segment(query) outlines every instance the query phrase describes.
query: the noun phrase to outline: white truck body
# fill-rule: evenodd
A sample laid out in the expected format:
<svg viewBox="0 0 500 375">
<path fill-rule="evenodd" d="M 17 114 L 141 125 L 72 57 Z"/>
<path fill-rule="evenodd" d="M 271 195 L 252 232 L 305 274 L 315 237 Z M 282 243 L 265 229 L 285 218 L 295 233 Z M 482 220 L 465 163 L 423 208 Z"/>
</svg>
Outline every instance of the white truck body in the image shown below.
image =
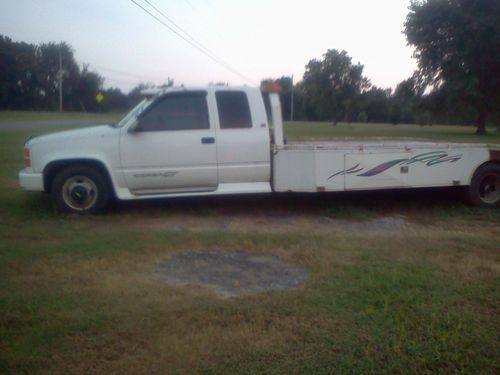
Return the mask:
<svg viewBox="0 0 500 375">
<path fill-rule="evenodd" d="M 114 195 L 121 200 L 182 196 L 247 193 L 292 192 L 316 192 L 470 185 L 475 171 L 487 162 L 500 163 L 500 146 L 494 145 L 417 142 L 413 141 L 327 142 L 284 143 L 279 96 L 275 93 L 269 94 L 271 117 L 267 115 L 261 91 L 257 88 L 212 86 L 200 88 L 170 88 L 141 104 L 115 126 L 106 125 L 67 131 L 31 138 L 25 143 L 25 157 L 29 162 L 19 175 L 21 186 L 27 190 L 49 191 L 54 177 L 61 169 L 75 163 L 93 165 L 106 175 Z M 160 123 L 175 123 L 168 129 L 158 128 Z"/>
<path fill-rule="evenodd" d="M 274 158 L 274 191 L 294 191 L 299 192 L 365 190 L 395 188 L 437 187 L 450 186 L 464 186 L 469 185 L 473 174 L 477 167 L 490 159 L 490 147 L 485 145 L 467 144 L 449 144 L 417 142 L 386 141 L 388 142 L 321 142 L 286 145 L 277 152 Z"/>
</svg>

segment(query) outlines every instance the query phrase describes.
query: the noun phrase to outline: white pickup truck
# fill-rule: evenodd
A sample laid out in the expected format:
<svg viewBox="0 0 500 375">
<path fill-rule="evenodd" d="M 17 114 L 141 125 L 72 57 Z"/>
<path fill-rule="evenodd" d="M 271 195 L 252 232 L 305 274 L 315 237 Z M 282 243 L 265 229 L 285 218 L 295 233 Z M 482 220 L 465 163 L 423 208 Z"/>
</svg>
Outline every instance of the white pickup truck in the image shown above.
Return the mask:
<svg viewBox="0 0 500 375">
<path fill-rule="evenodd" d="M 203 195 L 283 192 L 314 192 L 456 186 L 467 186 L 470 200 L 475 205 L 500 207 L 500 145 L 438 143 L 405 141 L 388 141 L 360 142 L 352 141 L 291 143 L 285 145 L 279 97 L 273 85 L 264 92 L 257 88 L 213 86 L 200 88 L 171 87 L 143 101 L 116 124 L 65 131 L 31 138 L 26 141 L 23 151 L 25 168 L 19 172 L 20 185 L 27 190 L 49 192 L 58 208 L 65 212 L 93 213 L 103 210 L 112 197 L 124 200 Z"/>
</svg>

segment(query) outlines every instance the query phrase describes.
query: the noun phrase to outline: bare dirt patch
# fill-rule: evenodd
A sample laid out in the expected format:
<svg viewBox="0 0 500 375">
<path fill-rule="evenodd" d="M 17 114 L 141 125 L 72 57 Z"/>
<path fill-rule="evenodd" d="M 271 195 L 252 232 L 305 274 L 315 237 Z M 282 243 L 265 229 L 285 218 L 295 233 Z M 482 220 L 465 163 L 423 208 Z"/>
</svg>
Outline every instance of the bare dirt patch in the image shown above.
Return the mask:
<svg viewBox="0 0 500 375">
<path fill-rule="evenodd" d="M 370 220 L 364 221 L 359 222 L 342 219 L 335 219 L 327 217 L 323 217 L 318 220 L 323 220 L 327 223 L 330 223 L 334 225 L 339 229 L 351 232 L 367 231 L 384 232 L 400 231 L 406 222 L 405 218 L 400 215 L 395 215 L 391 216 L 387 216 L 376 218 Z"/>
<path fill-rule="evenodd" d="M 276 257 L 268 256 L 257 256 L 243 252 L 205 251 L 190 251 L 175 255 L 166 261 L 160 262 L 159 271 L 159 276 L 167 282 L 176 285 L 197 285 L 209 288 L 222 297 L 232 297 L 244 294 L 255 293 L 270 290 L 282 290 L 296 288 L 304 283 L 307 276 L 306 271 L 302 268 L 285 262 Z"/>
<path fill-rule="evenodd" d="M 143 229 L 150 229 L 168 232 L 179 232 L 186 231 L 249 232 L 275 233 L 292 232 L 299 232 L 321 234 L 336 232 L 341 233 L 392 233 L 400 232 L 408 222 L 403 215 L 388 215 L 366 220 L 358 220 L 342 219 L 324 215 L 320 216 L 306 215 L 271 216 L 242 214 L 232 215 L 215 215 L 208 217 L 168 217 L 142 220 L 137 226 Z"/>
</svg>

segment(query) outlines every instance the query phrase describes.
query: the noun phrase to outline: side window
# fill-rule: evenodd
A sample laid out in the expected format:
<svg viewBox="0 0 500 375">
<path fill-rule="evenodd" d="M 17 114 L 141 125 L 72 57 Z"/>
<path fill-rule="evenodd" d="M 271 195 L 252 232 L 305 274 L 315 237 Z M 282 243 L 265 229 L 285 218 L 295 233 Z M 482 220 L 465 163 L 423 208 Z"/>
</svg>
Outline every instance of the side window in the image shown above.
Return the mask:
<svg viewBox="0 0 500 375">
<path fill-rule="evenodd" d="M 138 131 L 164 131 L 181 130 L 206 129 L 210 128 L 206 98 L 206 92 L 190 92 L 188 93 L 178 93 L 168 94 L 140 117 Z"/>
<path fill-rule="evenodd" d="M 216 91 L 216 98 L 220 124 L 221 129 L 240 128 L 252 128 L 252 122 L 248 100 L 245 92 L 235 91 Z"/>
</svg>

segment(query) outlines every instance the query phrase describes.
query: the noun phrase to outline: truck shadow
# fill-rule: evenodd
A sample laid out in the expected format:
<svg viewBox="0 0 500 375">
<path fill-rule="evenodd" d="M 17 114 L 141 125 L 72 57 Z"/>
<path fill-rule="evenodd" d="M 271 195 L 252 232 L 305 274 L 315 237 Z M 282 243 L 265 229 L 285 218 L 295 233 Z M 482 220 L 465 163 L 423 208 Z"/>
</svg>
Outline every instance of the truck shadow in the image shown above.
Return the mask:
<svg viewBox="0 0 500 375">
<path fill-rule="evenodd" d="M 188 197 L 164 199 L 158 199 L 124 202 L 116 202 L 109 211 L 114 214 L 120 214 L 125 213 L 135 215 L 158 216 L 165 214 L 173 215 L 177 214 L 203 216 L 239 216 L 288 217 L 310 215 L 340 217 L 351 219 L 361 219 L 385 215 L 408 214 L 423 212 L 431 210 L 435 211 L 460 209 L 467 210 L 471 208 L 464 203 L 464 189 L 457 188 L 417 189 L 391 190 L 310 194 L 304 193 L 252 194 L 224 196 L 200 197 Z"/>
</svg>

